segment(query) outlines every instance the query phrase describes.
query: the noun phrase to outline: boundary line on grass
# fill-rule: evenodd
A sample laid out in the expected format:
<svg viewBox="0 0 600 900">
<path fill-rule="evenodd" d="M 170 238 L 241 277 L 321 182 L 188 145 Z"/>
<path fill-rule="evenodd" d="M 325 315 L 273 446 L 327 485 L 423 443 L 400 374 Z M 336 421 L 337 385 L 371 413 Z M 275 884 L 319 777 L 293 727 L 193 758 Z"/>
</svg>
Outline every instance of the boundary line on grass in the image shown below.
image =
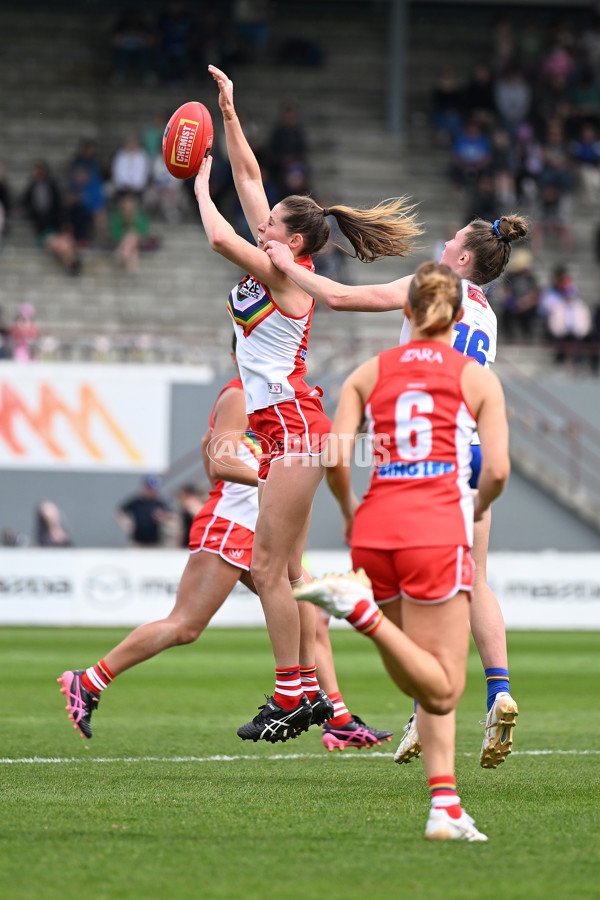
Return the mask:
<svg viewBox="0 0 600 900">
<path fill-rule="evenodd" d="M 151 756 L 133 757 L 39 757 L 17 758 L 0 758 L 0 764 L 8 765 L 13 764 L 54 764 L 77 763 L 128 763 L 161 762 L 171 763 L 184 762 L 233 762 L 242 760 L 269 761 L 308 759 L 322 759 L 326 758 L 325 754 L 303 753 L 277 754 L 269 756 L 245 755 L 220 755 L 204 757 L 193 756 L 169 757 L 155 757 Z M 578 756 L 599 755 L 600 750 L 573 750 L 537 750 L 513 751 L 510 756 L 574 755 Z M 335 754 L 334 758 L 353 759 L 393 758 L 393 753 L 371 751 L 359 757 L 355 754 Z M 474 753 L 467 752 L 456 755 L 467 757 L 476 756 Z"/>
</svg>

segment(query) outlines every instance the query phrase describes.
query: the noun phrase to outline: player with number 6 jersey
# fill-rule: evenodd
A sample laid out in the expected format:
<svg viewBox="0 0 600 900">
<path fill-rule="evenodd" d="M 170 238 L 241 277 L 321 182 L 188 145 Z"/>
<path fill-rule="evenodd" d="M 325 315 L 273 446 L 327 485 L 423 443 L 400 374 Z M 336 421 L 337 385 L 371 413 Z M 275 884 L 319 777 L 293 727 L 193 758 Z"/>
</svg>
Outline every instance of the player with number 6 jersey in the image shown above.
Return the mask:
<svg viewBox="0 0 600 900">
<path fill-rule="evenodd" d="M 462 281 L 448 266 L 429 261 L 418 267 L 410 286 L 406 314 L 414 324 L 412 341 L 383 352 L 354 370 L 343 384 L 331 436 L 344 441 L 347 455 L 332 461 L 328 480 L 345 518 L 351 522 L 352 564 L 357 573 L 364 569 L 372 585 L 374 597 L 354 591 L 324 591 L 310 583 L 295 595 L 300 599 L 312 601 L 373 639 L 396 685 L 419 702 L 419 731 L 432 802 L 424 835 L 430 840 L 486 841 L 462 806 L 457 792 L 454 769 L 455 711 L 464 687 L 469 645 L 469 597 L 473 583 L 474 565 L 470 552 L 473 525 L 501 492 L 509 474 L 508 431 L 502 388 L 495 374 L 452 349 L 452 330 L 462 313 Z M 374 441 L 374 465 L 370 487 L 360 504 L 352 491 L 350 461 L 353 438 L 364 416 L 370 416 Z M 476 427 L 480 430 L 484 460 L 477 497 L 469 490 L 471 437 Z M 377 603 L 394 602 L 399 609 L 398 623 L 385 616 Z"/>
</svg>

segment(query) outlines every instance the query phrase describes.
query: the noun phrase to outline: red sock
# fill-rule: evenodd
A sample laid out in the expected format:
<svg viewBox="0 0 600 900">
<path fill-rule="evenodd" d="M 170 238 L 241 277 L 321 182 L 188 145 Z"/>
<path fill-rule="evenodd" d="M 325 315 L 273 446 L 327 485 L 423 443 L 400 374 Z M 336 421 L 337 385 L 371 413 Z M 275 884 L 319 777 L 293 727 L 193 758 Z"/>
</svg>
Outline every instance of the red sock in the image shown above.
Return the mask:
<svg viewBox="0 0 600 900">
<path fill-rule="evenodd" d="M 372 636 L 380 624 L 383 618 L 383 614 L 381 610 L 373 600 L 364 599 L 359 601 L 356 605 L 352 613 L 345 618 L 357 631 L 367 635 Z"/>
<path fill-rule="evenodd" d="M 431 803 L 434 808 L 444 808 L 449 815 L 453 818 L 460 818 L 462 812 L 460 804 L 460 799 L 457 793 L 455 777 L 452 775 L 447 776 L 435 776 L 430 778 L 428 782 L 431 794 Z"/>
<path fill-rule="evenodd" d="M 300 676 L 300 665 L 293 667 L 276 668 L 276 680 L 274 696 L 274 701 L 282 708 L 288 710 L 292 709 L 298 705 L 303 693 Z"/>
<path fill-rule="evenodd" d="M 103 659 L 95 665 L 89 668 L 81 674 L 81 683 L 85 690 L 89 691 L 96 694 L 100 693 L 111 683 L 115 676 L 107 666 Z"/>
<path fill-rule="evenodd" d="M 328 695 L 333 703 L 334 705 L 334 715 L 329 719 L 327 724 L 336 727 L 342 726 L 350 722 L 352 718 L 343 700 L 340 692 L 333 692 Z"/>
<path fill-rule="evenodd" d="M 316 674 L 316 665 L 309 667 L 300 667 L 301 686 L 303 691 L 311 702 L 313 701 L 317 693 L 320 689 Z"/>
</svg>

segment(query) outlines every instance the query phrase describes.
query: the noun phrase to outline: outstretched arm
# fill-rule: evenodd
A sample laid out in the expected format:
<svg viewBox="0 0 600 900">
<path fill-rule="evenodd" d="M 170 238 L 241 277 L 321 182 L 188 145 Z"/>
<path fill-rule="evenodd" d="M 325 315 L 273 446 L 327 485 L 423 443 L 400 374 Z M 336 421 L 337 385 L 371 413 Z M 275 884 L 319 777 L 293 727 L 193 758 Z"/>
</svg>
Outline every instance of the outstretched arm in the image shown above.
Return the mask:
<svg viewBox="0 0 600 900">
<path fill-rule="evenodd" d="M 216 67 L 209 65 L 208 70 L 219 86 L 219 105 L 222 112 L 228 153 L 236 189 L 243 211 L 252 234 L 256 236 L 258 225 L 268 218 L 270 208 L 264 189 L 260 168 L 253 152 L 245 137 L 238 117 L 235 110 L 233 99 L 233 84 L 226 74 Z"/>
<path fill-rule="evenodd" d="M 279 288 L 286 283 L 291 286 L 285 275 L 277 270 L 264 252 L 236 233 L 230 223 L 224 218 L 215 205 L 210 195 L 209 185 L 212 157 L 204 158 L 195 180 L 194 189 L 206 234 L 211 248 L 254 276 L 258 280 L 272 288 Z"/>
<path fill-rule="evenodd" d="M 403 308 L 407 299 L 409 286 L 413 276 L 409 275 L 389 283 L 381 284 L 353 286 L 341 284 L 323 276 L 318 275 L 294 264 L 294 258 L 288 246 L 276 241 L 270 241 L 264 246 L 273 264 L 307 293 L 311 297 L 331 308 L 337 310 L 380 312 Z"/>
</svg>

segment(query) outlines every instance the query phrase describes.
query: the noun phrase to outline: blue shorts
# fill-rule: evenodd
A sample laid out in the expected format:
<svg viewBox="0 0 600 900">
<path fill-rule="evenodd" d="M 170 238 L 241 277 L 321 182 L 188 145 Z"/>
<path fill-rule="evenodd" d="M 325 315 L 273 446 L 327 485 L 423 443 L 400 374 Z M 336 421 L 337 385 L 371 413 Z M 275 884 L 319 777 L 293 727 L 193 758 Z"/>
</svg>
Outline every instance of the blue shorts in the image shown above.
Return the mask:
<svg viewBox="0 0 600 900">
<path fill-rule="evenodd" d="M 473 489 L 477 488 L 481 467 L 481 448 L 479 444 L 472 444 L 471 447 L 472 454 L 471 465 L 472 474 L 468 485 Z"/>
</svg>

